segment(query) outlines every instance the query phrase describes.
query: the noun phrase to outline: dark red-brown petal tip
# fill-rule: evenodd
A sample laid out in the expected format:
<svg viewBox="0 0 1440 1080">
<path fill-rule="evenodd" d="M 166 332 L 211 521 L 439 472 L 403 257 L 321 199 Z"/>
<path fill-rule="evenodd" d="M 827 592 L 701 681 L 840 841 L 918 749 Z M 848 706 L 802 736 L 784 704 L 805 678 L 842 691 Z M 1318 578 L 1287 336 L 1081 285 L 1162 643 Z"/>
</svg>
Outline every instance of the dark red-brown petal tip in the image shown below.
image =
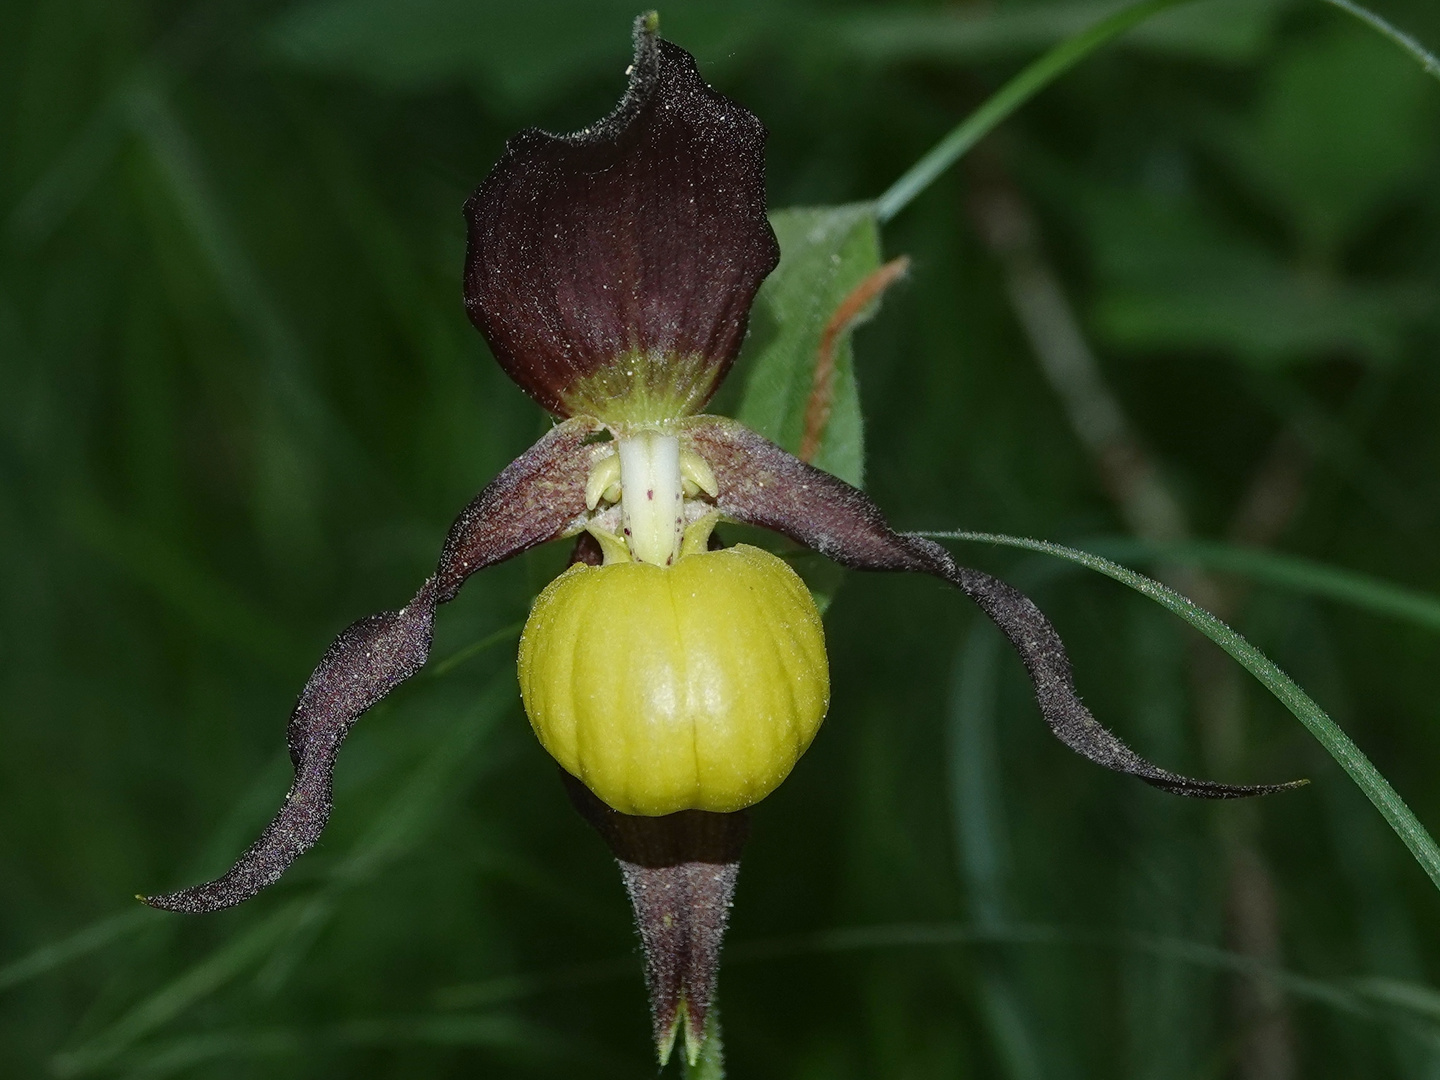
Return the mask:
<svg viewBox="0 0 1440 1080">
<path fill-rule="evenodd" d="M 242 902 L 278 880 L 295 859 L 316 844 L 331 815 L 333 773 L 340 747 L 358 718 L 421 668 L 429 655 L 436 605 L 450 601 L 472 573 L 540 544 L 575 532 L 585 512 L 585 480 L 593 460 L 591 444 L 598 427 L 593 419 L 575 418 L 555 427 L 510 465 L 467 507 L 449 531 L 436 572 L 404 609 L 377 614 L 354 623 L 336 639 L 310 677 L 292 713 L 286 736 L 296 775 L 283 805 L 259 838 L 221 878 L 167 894 L 139 898 L 154 908 L 187 913 L 213 912 Z"/>
<path fill-rule="evenodd" d="M 500 161 L 464 205 L 469 228 L 464 283 L 466 310 L 506 372 L 542 405 L 561 416 L 589 414 L 610 422 L 646 422 L 694 413 L 710 398 L 740 349 L 753 296 L 780 256 L 766 213 L 764 186 L 764 127 L 754 115 L 705 84 L 690 53 L 656 36 L 654 16 L 642 16 L 635 24 L 635 53 L 627 91 L 613 114 L 578 133 L 558 136 L 531 128 L 511 138 Z"/>
</svg>

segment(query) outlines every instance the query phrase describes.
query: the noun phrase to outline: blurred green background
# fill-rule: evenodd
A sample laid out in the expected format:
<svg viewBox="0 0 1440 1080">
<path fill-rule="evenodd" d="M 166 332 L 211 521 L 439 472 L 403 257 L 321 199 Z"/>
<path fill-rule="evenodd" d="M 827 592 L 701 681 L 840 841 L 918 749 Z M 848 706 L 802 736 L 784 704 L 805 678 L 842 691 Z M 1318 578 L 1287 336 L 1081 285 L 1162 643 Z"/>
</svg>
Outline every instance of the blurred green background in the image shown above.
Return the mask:
<svg viewBox="0 0 1440 1080">
<path fill-rule="evenodd" d="M 270 816 L 289 780 L 282 734 L 292 699 L 330 638 L 356 617 L 403 602 L 432 567 L 449 520 L 547 421 L 492 363 L 460 307 L 461 203 L 520 126 L 572 130 L 611 109 L 622 87 L 635 4 L 607 0 L 45 0 L 0 4 L 0 1075 L 8 1076 L 340 1077 L 654 1075 L 637 947 L 614 863 L 572 810 L 519 710 L 512 628 L 566 555 L 559 544 L 478 576 L 439 618 L 435 667 L 362 720 L 341 757 L 331 829 L 278 886 L 236 911 L 193 920 L 142 909 L 130 896 L 191 883 L 226 868 Z M 1302 0 L 1202 0 L 1146 25 L 1061 80 L 884 228 L 884 257 L 909 254 L 913 268 L 855 340 L 870 489 L 900 527 L 985 529 L 1101 546 L 1218 607 L 1342 723 L 1430 826 L 1440 825 L 1439 621 L 1424 601 L 1389 614 L 1324 596 L 1311 560 L 1440 595 L 1440 86 L 1399 49 L 1335 8 Z M 1440 898 L 1372 808 L 1287 712 L 1182 624 L 1114 583 L 1050 561 L 971 545 L 957 554 L 1030 589 L 1069 641 L 1081 690 L 1097 716 L 1166 767 L 1239 783 L 1311 776 L 1309 788 L 1251 804 L 1192 804 L 1085 763 L 1045 732 L 1019 665 L 961 596 L 933 581 L 851 575 L 828 612 L 835 700 L 822 735 L 786 786 L 756 810 L 720 986 L 732 1076 L 1102 1078 L 1440 1077 Z M 872 199 L 1023 62 L 1114 8 L 1091 0 L 965 4 L 696 0 L 662 7 L 662 29 L 768 125 L 772 207 Z M 1220 574 L 1188 538 L 1272 550 L 1269 575 Z M 1384 0 L 1376 9 L 1432 46 L 1440 40 L 1434 0 Z M 734 406 L 748 372 L 743 361 L 722 403 Z"/>
</svg>

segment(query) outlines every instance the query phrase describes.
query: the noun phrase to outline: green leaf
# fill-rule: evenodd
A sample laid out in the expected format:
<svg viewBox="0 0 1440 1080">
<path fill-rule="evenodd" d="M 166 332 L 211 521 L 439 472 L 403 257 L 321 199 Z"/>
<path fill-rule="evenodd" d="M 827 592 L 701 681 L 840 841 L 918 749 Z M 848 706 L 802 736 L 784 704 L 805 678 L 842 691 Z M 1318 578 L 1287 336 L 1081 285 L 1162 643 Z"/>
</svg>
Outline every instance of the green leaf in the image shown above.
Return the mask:
<svg viewBox="0 0 1440 1080">
<path fill-rule="evenodd" d="M 1422 72 L 1380 38 L 1337 26 L 1332 32 L 1304 40 L 1289 50 L 1268 74 L 1254 116 L 1232 136 L 1239 164 L 1316 250 L 1332 258 L 1344 242 L 1377 217 L 1420 178 L 1427 154 L 1428 99 L 1432 86 Z"/>
<path fill-rule="evenodd" d="M 974 532 L 926 532 L 923 536 L 994 544 L 1038 552 L 1076 563 L 1115 579 L 1167 608 L 1220 646 L 1261 682 L 1318 740 L 1372 802 L 1408 848 L 1435 885 L 1440 889 L 1440 847 L 1389 783 L 1348 736 L 1293 680 L 1235 630 L 1179 593 L 1147 577 L 1097 555 L 1045 541 Z"/>
<path fill-rule="evenodd" d="M 1429 312 L 1429 290 L 1421 284 L 1393 283 L 1360 284 L 1288 263 L 1264 245 L 1219 223 L 1190 198 L 1160 198 L 1142 189 L 1073 185 L 1069 192 L 1089 239 L 1100 285 L 1093 316 L 1095 327 L 1108 342 L 1130 349 L 1217 350 L 1258 369 L 1274 369 L 1328 357 L 1338 352 L 1381 363 L 1393 360 L 1401 350 L 1405 327 Z"/>
<path fill-rule="evenodd" d="M 880 266 L 880 242 L 873 203 L 861 203 L 835 207 L 795 208 L 772 213 L 771 220 L 781 246 L 781 263 L 761 287 L 752 316 L 752 329 L 743 360 L 747 379 L 737 419 L 793 453 L 798 451 L 803 434 L 806 410 L 813 385 L 817 351 L 825 328 L 840 305 L 856 286 Z M 834 396 L 830 416 L 814 464 L 855 485 L 862 485 L 864 460 L 863 429 L 851 344 L 852 323 L 835 342 Z"/>
</svg>

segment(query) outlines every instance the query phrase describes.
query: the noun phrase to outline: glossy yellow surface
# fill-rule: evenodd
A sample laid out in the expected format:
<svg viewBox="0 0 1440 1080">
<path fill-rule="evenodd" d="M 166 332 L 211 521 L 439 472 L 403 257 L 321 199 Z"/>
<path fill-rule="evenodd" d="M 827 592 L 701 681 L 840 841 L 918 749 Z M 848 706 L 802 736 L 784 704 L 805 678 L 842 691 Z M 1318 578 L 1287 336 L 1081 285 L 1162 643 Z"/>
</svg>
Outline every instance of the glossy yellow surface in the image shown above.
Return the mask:
<svg viewBox="0 0 1440 1080">
<path fill-rule="evenodd" d="M 759 801 L 778 786 L 813 739 L 828 705 L 828 667 L 820 617 L 804 583 L 783 561 L 760 549 L 740 544 L 724 550 L 684 555 L 669 567 L 622 561 L 600 567 L 574 566 L 552 582 L 537 599 L 521 639 L 518 673 L 527 714 L 540 741 L 556 760 L 612 808 L 628 814 L 659 815 L 686 809 L 734 811 Z"/>
</svg>

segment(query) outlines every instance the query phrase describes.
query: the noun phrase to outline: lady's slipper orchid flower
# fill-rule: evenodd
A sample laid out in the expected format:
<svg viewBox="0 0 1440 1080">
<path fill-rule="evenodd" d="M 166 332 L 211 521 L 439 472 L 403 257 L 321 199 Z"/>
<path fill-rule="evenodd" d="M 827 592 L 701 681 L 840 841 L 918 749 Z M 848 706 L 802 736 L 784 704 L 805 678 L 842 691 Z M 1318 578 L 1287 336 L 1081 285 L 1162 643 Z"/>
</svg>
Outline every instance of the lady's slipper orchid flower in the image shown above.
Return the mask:
<svg viewBox="0 0 1440 1080">
<path fill-rule="evenodd" d="M 436 606 L 453 598 L 469 575 L 547 541 L 579 536 L 573 564 L 540 594 L 522 636 L 518 669 L 525 709 L 542 744 L 562 766 L 571 797 L 619 858 L 644 941 L 657 1040 L 664 1059 L 682 1023 L 692 1061 L 701 1041 L 746 822 L 743 812 L 779 785 L 815 736 L 829 701 L 827 660 L 819 614 L 804 584 L 781 559 L 748 545 L 717 549 L 710 530 L 720 520 L 771 529 L 852 569 L 920 572 L 942 578 L 969 595 L 1012 641 L 1033 682 L 1040 709 L 1058 739 L 1090 760 L 1182 796 L 1229 798 L 1267 793 L 1289 785 L 1233 786 L 1179 776 L 1138 756 L 1093 718 L 1077 696 L 1061 638 L 1031 600 L 997 578 L 958 565 L 936 542 L 892 529 L 868 496 L 729 419 L 701 413 L 739 352 L 754 294 L 780 257 L 764 200 L 764 128 L 756 117 L 705 84 L 688 52 L 657 37 L 653 15 L 638 20 L 628 91 L 612 115 L 573 136 L 522 131 L 464 207 L 470 230 L 463 286 L 467 311 L 506 373 L 561 422 L 502 472 L 464 511 L 448 533 L 436 572 L 405 607 L 357 621 L 333 642 L 300 694 L 287 729 L 295 780 L 278 814 L 229 872 L 215 881 L 146 900 L 151 906 L 183 912 L 211 912 L 253 897 L 315 843 L 330 814 L 335 754 L 356 719 L 426 663 Z"/>
</svg>

